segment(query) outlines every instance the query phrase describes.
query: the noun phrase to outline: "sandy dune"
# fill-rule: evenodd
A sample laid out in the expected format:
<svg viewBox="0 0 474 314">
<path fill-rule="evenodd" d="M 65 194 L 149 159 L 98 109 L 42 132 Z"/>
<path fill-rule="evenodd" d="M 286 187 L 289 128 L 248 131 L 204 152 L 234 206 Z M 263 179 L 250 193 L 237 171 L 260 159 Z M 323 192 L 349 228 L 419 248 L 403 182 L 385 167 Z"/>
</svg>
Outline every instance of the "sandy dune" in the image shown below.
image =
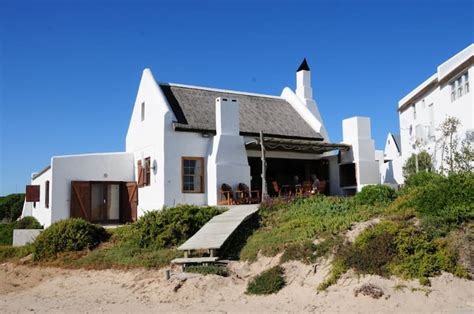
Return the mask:
<svg viewBox="0 0 474 314">
<path fill-rule="evenodd" d="M 294 262 L 284 264 L 288 284 L 279 294 L 263 297 L 245 295 L 246 283 L 255 274 L 278 263 L 278 258 L 260 258 L 258 262 L 251 264 L 236 262 L 229 264 L 233 274 L 227 278 L 179 273 L 177 269 L 170 280 L 165 280 L 164 270 L 132 270 L 128 271 L 110 270 L 97 271 L 19 266 L 10 264 L 0 264 L 0 312 L 196 312 L 309 312 L 394 313 L 425 312 L 474 313 L 474 282 L 453 277 L 448 273 L 432 280 L 432 286 L 427 290 L 416 290 L 421 287 L 415 282 L 405 282 L 384 279 L 376 276 L 359 277 L 349 273 L 326 292 L 317 294 L 315 288 L 322 280 L 327 273 L 328 265 L 319 265 L 315 273 L 313 267 Z M 365 283 L 372 283 L 384 290 L 384 296 L 378 300 L 362 295 L 354 296 L 354 290 Z"/>
</svg>

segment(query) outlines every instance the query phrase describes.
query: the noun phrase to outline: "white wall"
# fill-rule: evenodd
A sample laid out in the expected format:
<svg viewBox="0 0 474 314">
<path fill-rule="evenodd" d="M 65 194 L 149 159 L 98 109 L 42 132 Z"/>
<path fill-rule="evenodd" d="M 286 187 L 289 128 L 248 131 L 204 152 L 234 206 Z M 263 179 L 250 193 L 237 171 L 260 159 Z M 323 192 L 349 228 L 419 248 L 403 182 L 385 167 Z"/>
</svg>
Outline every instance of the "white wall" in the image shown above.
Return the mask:
<svg viewBox="0 0 474 314">
<path fill-rule="evenodd" d="M 406 161 L 413 153 L 425 150 L 432 155 L 434 165 L 438 170 L 442 164 L 442 149 L 441 145 L 436 143 L 441 137 L 441 133 L 438 129 L 439 127 L 447 117 L 455 117 L 460 120 L 461 126 L 458 133 L 462 139 L 465 135 L 467 131 L 474 131 L 474 98 L 473 94 L 474 72 L 474 67 L 471 65 L 468 69 L 470 92 L 460 97 L 456 96 L 456 101 L 451 101 L 451 89 L 450 82 L 439 85 L 432 89 L 418 96 L 416 101 L 410 106 L 404 110 L 399 112 L 402 153 L 402 158 Z M 447 61 L 448 65 L 444 66 L 444 64 L 439 67 L 438 76 L 442 77 L 447 74 L 445 70 L 439 69 L 454 69 L 456 60 L 457 66 L 465 60 L 461 58 L 455 58 Z M 422 140 L 422 147 L 413 147 L 416 139 Z M 400 175 L 402 170 L 401 167 L 394 165 L 396 174 Z M 405 104 L 410 97 L 406 96 L 400 102 L 400 106 Z M 466 73 L 462 70 L 459 74 Z M 414 113 L 416 107 L 416 118 Z M 419 86 L 415 90 L 420 90 Z M 408 95 L 413 95 L 413 91 Z"/>
<path fill-rule="evenodd" d="M 70 217 L 71 181 L 121 181 L 126 182 L 135 181 L 133 170 L 133 154 L 127 153 L 104 153 L 102 154 L 94 154 L 53 157 L 51 163 L 52 178 L 50 206 L 51 216 L 51 222 L 53 222 Z M 45 223 L 47 227 L 50 224 Z"/>
<path fill-rule="evenodd" d="M 165 125 L 165 116 L 173 116 L 169 119 L 173 120 L 174 116 L 169 107 L 164 96 L 153 75 L 149 69 L 145 69 L 143 72 L 136 98 L 126 138 L 126 151 L 134 154 L 134 161 L 133 163 L 136 181 L 138 178 L 137 161 L 141 160 L 144 167 L 144 159 L 150 157 L 152 168 L 150 178 L 150 185 L 138 189 L 139 204 L 138 205 L 138 216 L 142 216 L 145 211 L 160 209 L 165 205 L 165 192 L 164 188 L 165 184 L 165 149 L 164 140 L 166 129 L 170 127 Z M 142 121 L 142 102 L 145 107 L 144 119 Z M 169 149 L 175 149 L 172 145 Z"/>
<path fill-rule="evenodd" d="M 376 184 L 380 183 L 380 174 L 379 165 L 375 157 L 375 146 L 374 141 L 371 137 L 371 130 L 370 119 L 366 117 L 353 117 L 348 119 L 343 120 L 343 142 L 352 145 L 351 152 L 343 154 L 344 158 L 343 162 L 352 161 L 356 164 L 356 168 L 357 190 L 359 191 L 366 185 Z"/>
<path fill-rule="evenodd" d="M 32 185 L 40 185 L 40 201 L 36 203 L 34 208 L 32 202 L 25 202 L 22 217 L 27 216 L 32 216 L 36 218 L 40 223 L 46 227 L 51 223 L 52 211 L 52 190 L 53 186 L 52 177 L 52 170 L 50 167 L 49 169 L 31 181 Z M 49 181 L 49 192 L 50 196 L 49 203 L 49 208 L 45 208 L 46 186 L 46 181 Z"/>
</svg>

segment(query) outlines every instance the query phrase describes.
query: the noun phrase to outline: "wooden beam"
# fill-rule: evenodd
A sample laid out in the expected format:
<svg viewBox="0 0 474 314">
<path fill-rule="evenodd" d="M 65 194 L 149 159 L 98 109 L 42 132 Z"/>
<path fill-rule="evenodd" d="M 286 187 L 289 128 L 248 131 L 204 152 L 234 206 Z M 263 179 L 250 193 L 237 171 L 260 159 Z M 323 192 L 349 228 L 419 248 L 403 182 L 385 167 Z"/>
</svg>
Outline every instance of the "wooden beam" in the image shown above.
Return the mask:
<svg viewBox="0 0 474 314">
<path fill-rule="evenodd" d="M 263 131 L 260 131 L 260 141 L 261 151 L 262 171 L 261 175 L 262 183 L 262 201 L 266 199 L 268 196 L 266 180 L 266 166 L 265 151 L 264 142 Z"/>
</svg>

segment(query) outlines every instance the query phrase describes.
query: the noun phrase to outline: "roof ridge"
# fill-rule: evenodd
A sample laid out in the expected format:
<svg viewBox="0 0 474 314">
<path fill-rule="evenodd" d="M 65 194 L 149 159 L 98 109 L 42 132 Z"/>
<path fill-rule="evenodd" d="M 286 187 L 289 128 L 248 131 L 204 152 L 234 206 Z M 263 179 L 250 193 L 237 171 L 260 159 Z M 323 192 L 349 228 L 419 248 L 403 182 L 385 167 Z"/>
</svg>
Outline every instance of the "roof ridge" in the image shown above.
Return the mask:
<svg viewBox="0 0 474 314">
<path fill-rule="evenodd" d="M 264 97 L 271 98 L 284 100 L 281 96 L 277 96 L 273 95 L 263 94 L 247 92 L 233 90 L 229 90 L 216 88 L 207 87 L 191 85 L 167 82 L 158 82 L 159 85 L 168 85 L 174 87 L 178 87 L 192 89 L 203 90 L 227 93 L 245 95 L 249 96 Z"/>
</svg>

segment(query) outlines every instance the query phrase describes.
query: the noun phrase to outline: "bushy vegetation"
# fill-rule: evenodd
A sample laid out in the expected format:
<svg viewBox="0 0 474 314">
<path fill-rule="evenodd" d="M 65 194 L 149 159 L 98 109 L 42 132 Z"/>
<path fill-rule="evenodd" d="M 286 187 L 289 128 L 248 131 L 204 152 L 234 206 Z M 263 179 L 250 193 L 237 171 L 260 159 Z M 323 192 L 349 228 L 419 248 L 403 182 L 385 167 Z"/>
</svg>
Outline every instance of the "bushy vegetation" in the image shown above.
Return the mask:
<svg viewBox="0 0 474 314">
<path fill-rule="evenodd" d="M 31 244 L 28 244 L 28 245 L 16 247 L 13 247 L 9 245 L 8 246 L 4 246 L 0 245 L 0 263 L 2 263 L 8 261 L 12 261 L 20 259 L 31 254 L 33 249 Z"/>
<path fill-rule="evenodd" d="M 222 213 L 222 210 L 215 207 L 202 207 L 190 205 L 181 205 L 171 208 L 166 208 L 160 211 L 152 211 L 148 212 L 143 216 L 139 218 L 137 222 L 133 225 L 133 234 L 137 239 L 139 246 L 143 248 L 170 248 L 181 244 L 186 240 L 193 235 L 206 223 L 215 215 Z"/>
<path fill-rule="evenodd" d="M 13 221 L 17 219 L 21 215 L 25 196 L 25 195 L 20 193 L 18 194 L 11 194 L 0 198 L 0 221 L 4 219 L 8 221 Z"/>
<path fill-rule="evenodd" d="M 15 229 L 42 229 L 43 227 L 38 221 L 37 219 L 31 216 L 26 216 L 28 217 L 24 217 L 15 222 Z"/>
<path fill-rule="evenodd" d="M 418 172 L 427 172 L 432 171 L 433 165 L 432 167 L 432 162 L 430 154 L 425 151 L 423 151 L 417 154 L 413 154 L 408 158 L 403 167 L 403 174 L 405 178 L 406 178 Z"/>
<path fill-rule="evenodd" d="M 15 223 L 8 223 L 6 224 L 0 224 L 0 245 L 12 245 L 13 231 L 15 228 Z"/>
<path fill-rule="evenodd" d="M 335 235 L 342 231 L 349 229 L 353 223 L 366 220 L 378 214 L 382 211 L 381 207 L 362 205 L 357 204 L 353 198 L 327 197 L 320 195 L 314 197 L 298 199 L 288 203 L 282 202 L 263 207 L 260 211 L 261 219 L 261 226 L 247 241 L 240 254 L 240 258 L 244 260 L 254 261 L 259 251 L 266 256 L 273 256 L 279 253 L 284 252 L 286 248 L 300 245 L 306 241 L 312 241 L 316 237 L 324 237 L 332 234 Z"/>
<path fill-rule="evenodd" d="M 72 251 L 79 251 L 85 249 L 92 249 L 99 245 L 103 241 L 107 239 L 108 235 L 104 228 L 100 226 L 92 224 L 82 219 L 72 218 L 73 219 L 62 220 L 54 223 L 40 234 L 33 243 L 33 260 L 40 260 L 55 257 L 58 253 Z"/>
<path fill-rule="evenodd" d="M 474 219 L 474 173 L 454 173 L 446 177 L 437 177 L 423 185 L 417 186 L 413 192 L 412 198 L 409 202 L 409 205 L 414 208 L 422 223 L 424 229 L 433 236 L 445 236 L 450 231 L 460 227 L 464 223 Z"/>
<path fill-rule="evenodd" d="M 194 273 L 198 273 L 204 275 L 211 275 L 211 274 L 220 276 L 224 277 L 228 277 L 229 273 L 226 267 L 222 266 L 214 265 L 197 265 L 195 266 L 190 266 L 186 267 L 185 271 L 187 272 Z"/>
<path fill-rule="evenodd" d="M 435 172 L 428 172 L 422 171 L 424 172 L 419 172 L 411 175 L 406 178 L 404 183 L 404 187 L 402 190 L 402 192 L 408 191 L 416 187 L 422 187 L 428 184 L 435 184 L 438 182 L 442 181 L 444 177 L 440 174 Z"/>
<path fill-rule="evenodd" d="M 386 205 L 393 201 L 396 197 L 396 191 L 392 188 L 388 186 L 379 184 L 377 185 L 370 185 L 363 187 L 361 191 L 355 195 L 355 199 L 357 203 L 364 205 L 373 205 L 371 206 L 380 205 Z"/>
<path fill-rule="evenodd" d="M 37 220 L 33 217 L 25 217 L 17 221 L 4 224 L 0 224 L 0 245 L 12 245 L 13 233 L 13 229 L 41 229 L 42 227 Z"/>
<path fill-rule="evenodd" d="M 406 279 L 418 279 L 421 284 L 429 284 L 429 277 L 439 275 L 441 271 L 449 272 L 461 277 L 468 277 L 467 271 L 458 264 L 458 256 L 445 239 L 437 238 L 431 238 L 421 229 L 408 224 L 386 221 L 366 230 L 358 236 L 353 244 L 347 244 L 337 252 L 331 273 L 328 278 L 319 288 L 323 290 L 335 282 L 349 267 L 362 274 L 373 274 L 387 277 L 393 275 Z"/>
<path fill-rule="evenodd" d="M 252 279 L 248 284 L 246 293 L 249 294 L 262 295 L 266 295 L 276 293 L 282 289 L 285 285 L 284 270 L 281 266 L 276 266 L 263 272 Z"/>
</svg>

